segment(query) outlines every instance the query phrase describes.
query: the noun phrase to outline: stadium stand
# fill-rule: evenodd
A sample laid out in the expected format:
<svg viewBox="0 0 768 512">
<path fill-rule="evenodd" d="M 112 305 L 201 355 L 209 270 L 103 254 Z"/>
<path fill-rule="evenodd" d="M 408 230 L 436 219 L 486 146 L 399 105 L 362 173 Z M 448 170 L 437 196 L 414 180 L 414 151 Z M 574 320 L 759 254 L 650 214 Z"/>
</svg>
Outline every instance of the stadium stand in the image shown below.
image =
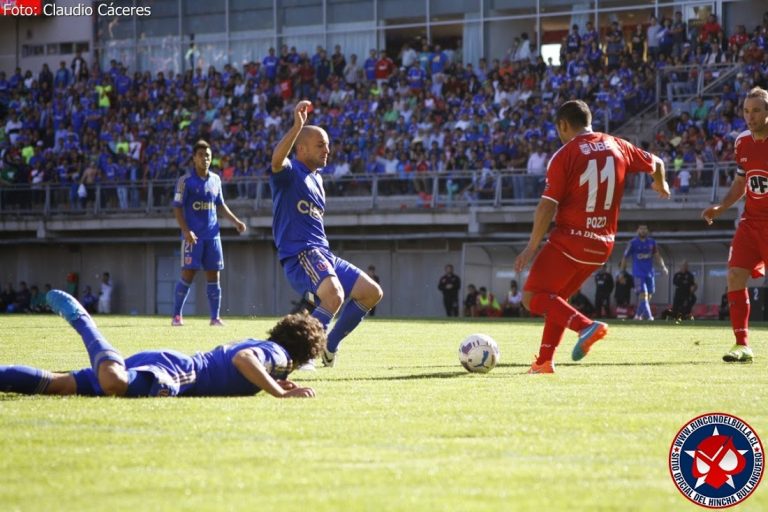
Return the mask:
<svg viewBox="0 0 768 512">
<path fill-rule="evenodd" d="M 678 202 L 708 201 L 729 184 L 733 138 L 744 126 L 737 109 L 745 91 L 755 84 L 764 86 L 768 72 L 768 20 L 751 31 L 739 26 L 732 35 L 713 24 L 690 28 L 687 38 L 675 32 L 676 20 L 660 20 L 656 47 L 647 44 L 647 26 L 633 30 L 610 23 L 599 33 L 586 29 L 565 35 L 560 66 L 546 64 L 524 33 L 508 53 L 475 62 L 461 62 L 460 52 L 414 40 L 401 53 L 375 54 L 371 63 L 344 53 L 342 48 L 303 53 L 284 46 L 256 61 L 176 72 L 132 72 L 122 63 L 79 65 L 76 75 L 71 62 L 48 63 L 35 75 L 31 70 L 0 73 L 0 150 L 0 218 L 145 212 L 167 214 L 174 179 L 188 168 L 191 143 L 202 136 L 213 143 L 214 167 L 221 173 L 228 201 L 259 211 L 269 208 L 269 189 L 265 177 L 272 147 L 291 122 L 290 107 L 300 97 L 314 101 L 313 123 L 325 126 L 333 143 L 331 163 L 324 169 L 326 189 L 335 210 L 435 208 L 466 210 L 467 205 L 528 206 L 535 204 L 543 183 L 544 165 L 560 144 L 551 121 L 554 107 L 564 99 L 586 99 L 594 110 L 594 128 L 649 142 L 649 149 L 664 157 Z M 628 183 L 628 192 L 644 205 L 647 182 Z"/>
</svg>

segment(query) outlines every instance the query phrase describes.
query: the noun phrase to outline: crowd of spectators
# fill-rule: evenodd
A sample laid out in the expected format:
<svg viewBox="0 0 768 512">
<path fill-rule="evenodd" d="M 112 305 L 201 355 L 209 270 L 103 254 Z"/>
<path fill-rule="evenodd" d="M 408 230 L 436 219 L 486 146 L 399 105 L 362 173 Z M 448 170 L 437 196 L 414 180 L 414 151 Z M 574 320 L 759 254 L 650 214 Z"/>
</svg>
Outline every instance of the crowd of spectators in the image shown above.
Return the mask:
<svg viewBox="0 0 768 512">
<path fill-rule="evenodd" d="M 684 198 L 689 188 L 699 185 L 711 185 L 712 175 L 704 171 L 721 162 L 733 161 L 734 142 L 737 136 L 747 128 L 741 110 L 742 98 L 753 86 L 768 88 L 768 11 L 760 24 L 750 31 L 743 25 L 737 26 L 733 34 L 727 37 L 715 16 L 711 14 L 705 24 L 685 38 L 679 35 L 685 31 L 685 24 L 677 14 L 674 20 L 665 19 L 661 24 L 648 27 L 648 39 L 655 33 L 660 43 L 656 51 L 660 65 L 699 65 L 703 67 L 682 71 L 676 71 L 668 80 L 683 84 L 695 82 L 701 71 L 705 83 L 712 81 L 717 74 L 708 67 L 718 64 L 737 64 L 741 66 L 734 79 L 726 82 L 712 94 L 678 106 L 677 111 L 658 132 L 651 144 L 650 149 L 661 156 L 670 172 L 670 178 Z M 663 113 L 673 113 L 672 101 L 662 104 Z M 689 92 L 692 87 L 683 88 Z M 720 179 L 728 179 L 725 174 Z"/>
<path fill-rule="evenodd" d="M 45 297 L 51 289 L 51 284 L 45 283 L 41 291 L 37 284 L 28 285 L 26 281 L 21 280 L 16 288 L 13 283 L 7 282 L 0 290 L 0 313 L 51 313 Z M 78 293 L 79 285 L 79 278 L 77 273 L 68 273 L 63 289 L 74 296 L 78 296 L 81 303 L 89 313 L 110 313 L 113 287 L 109 272 L 102 273 L 98 295 L 94 294 L 90 285 L 85 285 L 81 293 Z"/>
<path fill-rule="evenodd" d="M 137 207 L 143 201 L 143 189 L 150 180 L 169 183 L 188 168 L 193 140 L 204 138 L 213 145 L 213 167 L 220 172 L 229 197 L 254 197 L 255 187 L 247 178 L 264 174 L 268 168 L 272 148 L 292 122 L 291 106 L 300 97 L 314 101 L 313 122 L 326 128 L 332 142 L 332 156 L 324 172 L 331 180 L 374 173 L 402 180 L 392 191 L 430 194 L 418 173 L 483 170 L 474 181 L 458 179 L 450 193 L 482 194 L 495 170 L 515 168 L 542 177 L 547 159 L 560 144 L 552 121 L 555 107 L 566 99 L 583 99 L 592 105 L 595 129 L 617 127 L 638 111 L 655 102 L 656 74 L 664 66 L 739 60 L 745 64 L 743 75 L 718 101 L 679 119 L 672 138 L 658 137 L 652 144 L 674 166 L 677 159 L 687 164 L 728 157 L 732 134 L 741 128 L 736 110 L 744 88 L 764 82 L 768 67 L 767 19 L 752 33 L 741 27 L 728 39 L 715 19 L 693 30 L 676 14 L 674 19 L 655 20 L 629 34 L 615 22 L 601 35 L 588 22 L 583 30 L 575 24 L 563 41 L 560 66 L 545 62 L 523 33 L 505 55 L 464 64 L 459 53 L 418 40 L 391 57 L 385 50 L 371 50 L 369 56 L 346 55 L 338 45 L 330 52 L 318 46 L 313 54 L 285 46 L 239 69 L 229 63 L 221 69 L 194 69 L 181 74 L 132 72 L 114 59 L 106 70 L 86 63 L 79 53 L 69 65 L 62 60 L 54 73 L 46 64 L 38 74 L 18 69 L 8 78 L 0 71 L 0 146 L 2 153 L 0 185 L 31 184 L 31 191 L 4 193 L 2 204 L 42 201 L 41 189 L 45 183 L 63 184 L 55 200 L 79 209 L 94 201 L 94 184 L 102 183 L 101 202 L 116 208 Z M 536 192 L 536 187 L 512 183 L 517 198 Z M 353 194 L 356 188 L 340 186 L 330 191 Z M 154 192 L 167 201 L 172 187 Z"/>
<path fill-rule="evenodd" d="M 47 293 L 51 288 L 51 284 L 45 284 L 44 289 L 41 291 L 35 283 L 29 287 L 25 281 L 20 281 L 18 288 L 15 288 L 12 283 L 8 282 L 0 291 L 0 313 L 42 313 L 50 311 L 45 298 Z"/>
</svg>

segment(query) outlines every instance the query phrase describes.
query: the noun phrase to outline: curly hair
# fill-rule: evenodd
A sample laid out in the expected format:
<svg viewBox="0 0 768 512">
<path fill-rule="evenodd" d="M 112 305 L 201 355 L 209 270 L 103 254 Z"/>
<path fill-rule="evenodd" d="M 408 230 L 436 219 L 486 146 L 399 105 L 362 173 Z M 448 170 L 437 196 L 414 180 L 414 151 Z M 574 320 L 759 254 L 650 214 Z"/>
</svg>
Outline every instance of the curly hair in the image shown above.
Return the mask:
<svg viewBox="0 0 768 512">
<path fill-rule="evenodd" d="M 325 348 L 327 340 L 325 331 L 320 321 L 315 318 L 302 313 L 285 315 L 268 333 L 268 339 L 282 346 L 288 353 L 293 363 L 295 368 L 319 356 L 321 351 Z"/>
</svg>

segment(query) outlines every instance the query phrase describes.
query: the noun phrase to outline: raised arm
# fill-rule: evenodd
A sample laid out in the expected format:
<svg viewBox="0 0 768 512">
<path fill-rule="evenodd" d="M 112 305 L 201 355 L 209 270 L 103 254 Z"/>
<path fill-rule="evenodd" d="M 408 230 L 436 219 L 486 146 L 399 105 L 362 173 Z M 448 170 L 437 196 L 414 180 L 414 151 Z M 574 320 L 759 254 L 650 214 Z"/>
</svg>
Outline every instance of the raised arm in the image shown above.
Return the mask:
<svg viewBox="0 0 768 512">
<path fill-rule="evenodd" d="M 247 380 L 273 396 L 278 398 L 301 397 L 314 397 L 316 392 L 311 388 L 296 387 L 289 385 L 284 387 L 277 381 L 271 377 L 262 364 L 251 349 L 244 349 L 237 352 L 231 361 L 238 370 Z"/>
<path fill-rule="evenodd" d="M 287 159 L 302 129 L 306 123 L 308 114 L 311 110 L 311 101 L 302 100 L 298 102 L 294 110 L 294 123 L 291 128 L 278 143 L 273 151 L 271 163 L 273 174 L 283 170 L 287 164 Z"/>
</svg>

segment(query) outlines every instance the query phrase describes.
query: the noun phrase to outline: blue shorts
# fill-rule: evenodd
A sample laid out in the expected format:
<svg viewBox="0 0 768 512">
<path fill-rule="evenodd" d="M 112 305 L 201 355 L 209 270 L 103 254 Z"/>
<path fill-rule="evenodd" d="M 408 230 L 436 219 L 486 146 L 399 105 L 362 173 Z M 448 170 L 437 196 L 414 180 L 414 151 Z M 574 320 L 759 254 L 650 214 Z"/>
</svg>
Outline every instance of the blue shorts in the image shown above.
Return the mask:
<svg viewBox="0 0 768 512">
<path fill-rule="evenodd" d="M 216 270 L 220 271 L 224 268 L 223 257 L 223 253 L 220 236 L 213 239 L 198 240 L 196 244 L 192 245 L 183 240 L 181 244 L 182 259 L 181 262 L 182 269 L 212 271 Z"/>
<path fill-rule="evenodd" d="M 196 379 L 196 372 L 193 358 L 185 354 L 172 350 L 140 352 L 125 359 L 126 370 L 138 372 L 138 376 L 129 387 L 125 395 L 127 397 L 156 396 L 176 396 L 185 392 L 194 386 Z M 72 372 L 77 385 L 77 394 L 89 396 L 103 396 L 103 392 L 98 382 L 98 378 L 91 367 Z"/>
<path fill-rule="evenodd" d="M 635 293 L 640 294 L 640 293 L 655 294 L 655 278 L 653 274 L 648 276 L 640 277 L 634 277 L 634 281 Z"/>
<path fill-rule="evenodd" d="M 307 291 L 315 294 L 321 282 L 328 276 L 336 276 L 339 280 L 343 289 L 345 297 L 349 297 L 357 280 L 364 272 L 350 263 L 333 255 L 329 250 L 318 248 L 310 248 L 295 256 L 287 258 L 281 261 L 285 274 L 294 290 L 303 296 Z"/>
</svg>

